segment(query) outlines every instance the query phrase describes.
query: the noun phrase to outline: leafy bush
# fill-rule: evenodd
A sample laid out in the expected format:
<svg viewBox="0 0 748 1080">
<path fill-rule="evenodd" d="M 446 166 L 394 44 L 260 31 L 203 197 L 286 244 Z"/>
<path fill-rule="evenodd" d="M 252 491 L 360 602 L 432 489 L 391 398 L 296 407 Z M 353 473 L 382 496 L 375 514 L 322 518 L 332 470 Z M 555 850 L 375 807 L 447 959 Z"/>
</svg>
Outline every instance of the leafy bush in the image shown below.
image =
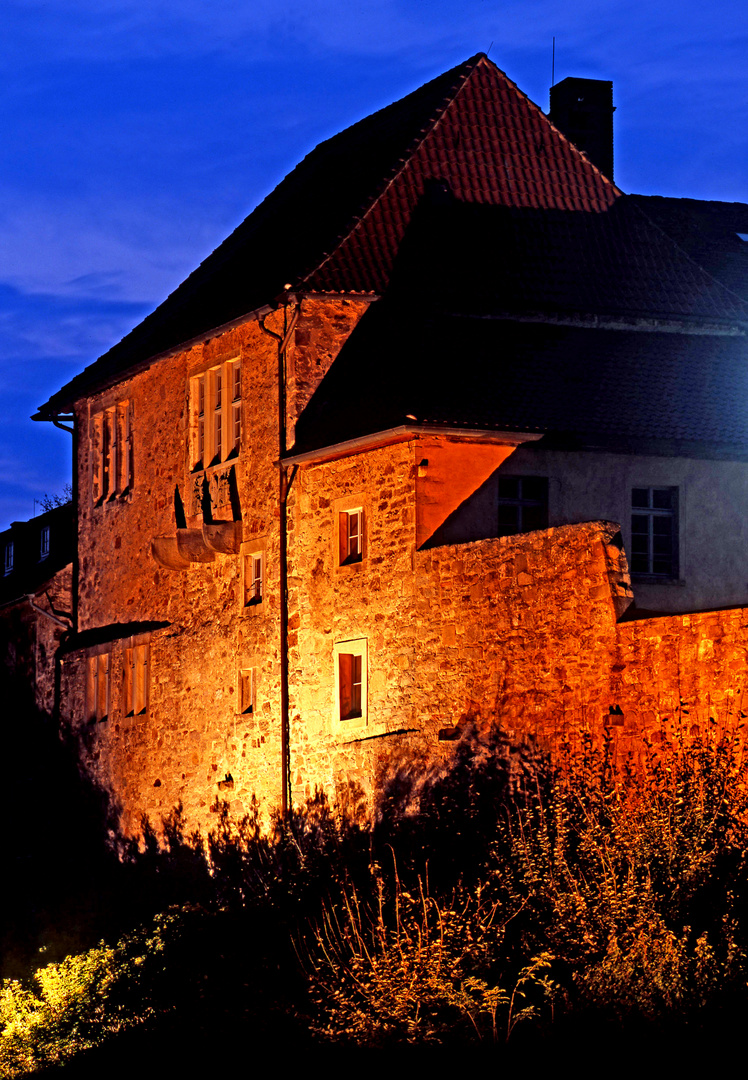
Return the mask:
<svg viewBox="0 0 748 1080">
<path fill-rule="evenodd" d="M 187 834 L 179 807 L 165 820 L 159 835 L 144 821 L 141 840 L 122 847 L 116 868 L 108 862 L 108 895 L 117 899 L 110 941 L 46 967 L 24 980 L 5 980 L 0 1001 L 0 1072 L 12 1077 L 110 1041 L 123 1031 L 162 1032 L 169 1045 L 212 1045 L 217 1031 L 271 1031 L 273 1037 L 376 1046 L 480 1042 L 491 1047 L 541 1034 L 556 1038 L 572 1022 L 587 1031 L 601 1020 L 625 1033 L 665 1024 L 695 1031 L 742 1014 L 748 1004 L 748 778 L 740 733 L 726 737 L 715 724 L 703 731 L 669 725 L 633 759 L 617 760 L 612 742 L 594 743 L 584 734 L 560 749 L 553 764 L 531 747 L 514 747 L 500 730 L 468 724 L 453 755 L 426 767 L 406 762 L 385 781 L 378 818 L 370 826 L 355 812 L 332 806 L 320 794 L 263 832 L 256 809 L 239 822 L 220 806 L 215 829 L 205 841 Z M 147 926 L 150 912 L 165 911 L 150 930 L 121 933 L 123 911 Z"/>
<path fill-rule="evenodd" d="M 153 968 L 159 969 L 165 940 L 175 921 L 174 915 L 157 920 L 150 934 L 139 933 L 128 936 L 113 947 L 102 944 L 83 953 L 40 968 L 33 977 L 33 987 L 25 987 L 18 980 L 4 980 L 0 989 L 0 1073 L 5 1077 L 21 1076 L 45 1066 L 62 1063 L 84 1050 L 100 1045 L 112 1036 L 144 1021 L 155 1013 L 152 1007 L 140 994 L 153 977 Z"/>
</svg>

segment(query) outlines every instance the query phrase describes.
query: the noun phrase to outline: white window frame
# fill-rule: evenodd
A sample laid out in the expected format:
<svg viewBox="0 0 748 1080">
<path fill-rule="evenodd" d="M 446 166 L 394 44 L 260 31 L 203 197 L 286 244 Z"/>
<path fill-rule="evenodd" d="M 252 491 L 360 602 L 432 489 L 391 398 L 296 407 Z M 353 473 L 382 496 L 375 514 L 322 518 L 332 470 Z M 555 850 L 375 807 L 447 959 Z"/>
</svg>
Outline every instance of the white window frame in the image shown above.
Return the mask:
<svg viewBox="0 0 748 1080">
<path fill-rule="evenodd" d="M 191 378 L 190 386 L 191 441 L 190 452 L 190 467 L 193 472 L 198 472 L 236 458 L 240 452 L 242 431 L 242 385 L 241 358 L 236 358 L 212 367 Z"/>
<path fill-rule="evenodd" d="M 349 573 L 362 566 L 367 559 L 369 538 L 370 516 L 368 500 L 356 493 L 333 500 L 333 509 L 332 530 L 333 566 Z M 351 529 L 351 524 L 355 522 L 355 530 Z M 355 538 L 355 547 L 351 544 Z"/>
<path fill-rule="evenodd" d="M 361 506 L 340 512 L 339 526 L 340 534 L 340 565 L 346 565 L 361 562 L 363 558 L 364 511 Z"/>
<path fill-rule="evenodd" d="M 50 525 L 44 525 L 40 532 L 40 551 L 39 560 L 42 561 L 48 558 L 50 554 Z"/>
<path fill-rule="evenodd" d="M 645 582 L 672 582 L 679 580 L 680 555 L 679 542 L 680 491 L 678 485 L 658 484 L 632 484 L 629 492 L 631 549 L 630 550 L 630 572 L 632 577 Z M 654 552 L 655 543 L 655 522 L 657 518 L 670 520 L 671 524 L 670 545 L 671 549 L 670 555 L 671 569 L 669 573 L 658 573 L 653 568 L 658 555 Z M 634 534 L 632 521 L 635 516 L 647 518 L 647 570 L 634 569 L 634 561 L 640 559 L 644 553 L 634 551 L 634 535 L 642 536 L 642 533 Z M 659 508 L 654 506 L 654 492 L 658 491 L 666 491 L 670 494 L 671 504 L 670 508 Z M 634 491 L 647 491 L 648 506 L 644 507 L 634 505 Z"/>
<path fill-rule="evenodd" d="M 334 712 L 333 717 L 334 727 L 341 732 L 355 730 L 367 726 L 369 705 L 368 696 L 368 638 L 358 638 L 334 643 L 333 649 L 334 655 Z M 341 656 L 359 657 L 361 661 L 360 680 L 360 709 L 358 715 L 342 716 L 341 681 L 342 671 Z"/>
<path fill-rule="evenodd" d="M 13 572 L 14 566 L 14 540 L 10 540 L 5 543 L 4 554 L 4 576 L 6 576 Z"/>
</svg>

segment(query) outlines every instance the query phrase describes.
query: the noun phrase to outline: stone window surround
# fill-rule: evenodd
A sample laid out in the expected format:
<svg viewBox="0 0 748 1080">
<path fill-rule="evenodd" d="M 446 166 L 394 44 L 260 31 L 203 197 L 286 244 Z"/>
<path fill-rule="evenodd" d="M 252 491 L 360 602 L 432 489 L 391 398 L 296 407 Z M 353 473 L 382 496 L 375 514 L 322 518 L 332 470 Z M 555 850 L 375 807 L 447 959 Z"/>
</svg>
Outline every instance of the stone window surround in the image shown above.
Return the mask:
<svg viewBox="0 0 748 1080">
<path fill-rule="evenodd" d="M 199 473 L 234 460 L 238 457 L 241 448 L 243 391 L 242 386 L 242 364 L 240 356 L 235 355 L 218 363 L 213 363 L 189 377 L 188 384 L 189 444 L 188 450 L 189 466 L 191 473 Z M 217 431 L 217 425 L 220 430 L 220 438 Z"/>
<path fill-rule="evenodd" d="M 132 399 L 121 399 L 109 405 L 89 411 L 89 441 L 91 457 L 90 476 L 92 504 L 96 507 L 128 499 L 132 497 L 134 465 L 133 420 Z"/>
<path fill-rule="evenodd" d="M 332 565 L 340 572 L 354 572 L 366 562 L 368 554 L 368 544 L 370 520 L 369 500 L 362 492 L 334 499 L 332 503 Z M 355 510 L 361 510 L 360 524 L 361 532 L 361 557 L 354 560 L 342 559 L 341 540 L 341 516 Z"/>
<path fill-rule="evenodd" d="M 240 550 L 240 613 L 246 617 L 257 617 L 266 614 L 267 608 L 267 538 L 263 537 L 242 543 Z M 253 570 L 252 565 L 252 558 L 258 556 L 262 559 L 261 571 L 262 575 L 261 596 L 259 602 L 251 599 L 247 600 L 248 592 L 250 588 Z"/>
<path fill-rule="evenodd" d="M 237 705 L 236 716 L 255 716 L 257 708 L 258 665 L 252 659 L 237 669 L 236 701 Z"/>
</svg>

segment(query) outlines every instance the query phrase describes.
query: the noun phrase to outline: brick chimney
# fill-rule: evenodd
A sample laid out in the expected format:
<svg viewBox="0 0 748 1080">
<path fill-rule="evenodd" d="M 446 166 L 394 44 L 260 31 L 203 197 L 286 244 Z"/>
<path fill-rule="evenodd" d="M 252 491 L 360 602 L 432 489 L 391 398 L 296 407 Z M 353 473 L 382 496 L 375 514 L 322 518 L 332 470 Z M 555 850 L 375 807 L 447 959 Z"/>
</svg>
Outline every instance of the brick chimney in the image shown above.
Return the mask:
<svg viewBox="0 0 748 1080">
<path fill-rule="evenodd" d="M 568 77 L 550 88 L 550 106 L 549 117 L 552 123 L 592 161 L 608 179 L 613 180 L 613 93 L 611 81 Z"/>
</svg>

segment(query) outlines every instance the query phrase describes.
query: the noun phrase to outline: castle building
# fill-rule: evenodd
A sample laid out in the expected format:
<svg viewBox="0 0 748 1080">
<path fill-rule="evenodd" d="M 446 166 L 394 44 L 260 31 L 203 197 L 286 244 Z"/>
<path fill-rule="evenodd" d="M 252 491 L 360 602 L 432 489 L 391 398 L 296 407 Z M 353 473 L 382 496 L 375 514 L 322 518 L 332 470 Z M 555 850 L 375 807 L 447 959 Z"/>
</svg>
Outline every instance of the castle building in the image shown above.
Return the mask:
<svg viewBox="0 0 748 1080">
<path fill-rule="evenodd" d="M 74 428 L 78 535 L 74 582 L 74 629 L 61 648 L 60 714 L 80 738 L 89 769 L 109 790 L 127 831 L 182 802 L 191 825 L 207 829 L 219 798 L 241 814 L 255 794 L 265 807 L 287 807 L 321 787 L 344 798 L 370 797 L 387 771 L 447 751 L 466 716 L 496 717 L 512 734 L 552 739 L 573 722 L 610 728 L 625 747 L 689 699 L 740 707 L 748 597 L 748 206 L 624 195 L 612 181 L 612 89 L 590 80 L 563 80 L 551 99 L 556 126 L 482 53 L 318 146 L 156 311 L 43 405 L 36 417 Z M 594 127 L 585 155 L 570 139 Z"/>
<path fill-rule="evenodd" d="M 72 627 L 72 586 L 74 521 L 72 503 L 52 506 L 29 521 L 15 522 L 0 534 L 0 556 L 3 562 L 0 577 L 0 695 L 6 706 L 7 723 L 24 722 L 30 710 L 53 716 L 57 702 L 58 650 Z"/>
</svg>

